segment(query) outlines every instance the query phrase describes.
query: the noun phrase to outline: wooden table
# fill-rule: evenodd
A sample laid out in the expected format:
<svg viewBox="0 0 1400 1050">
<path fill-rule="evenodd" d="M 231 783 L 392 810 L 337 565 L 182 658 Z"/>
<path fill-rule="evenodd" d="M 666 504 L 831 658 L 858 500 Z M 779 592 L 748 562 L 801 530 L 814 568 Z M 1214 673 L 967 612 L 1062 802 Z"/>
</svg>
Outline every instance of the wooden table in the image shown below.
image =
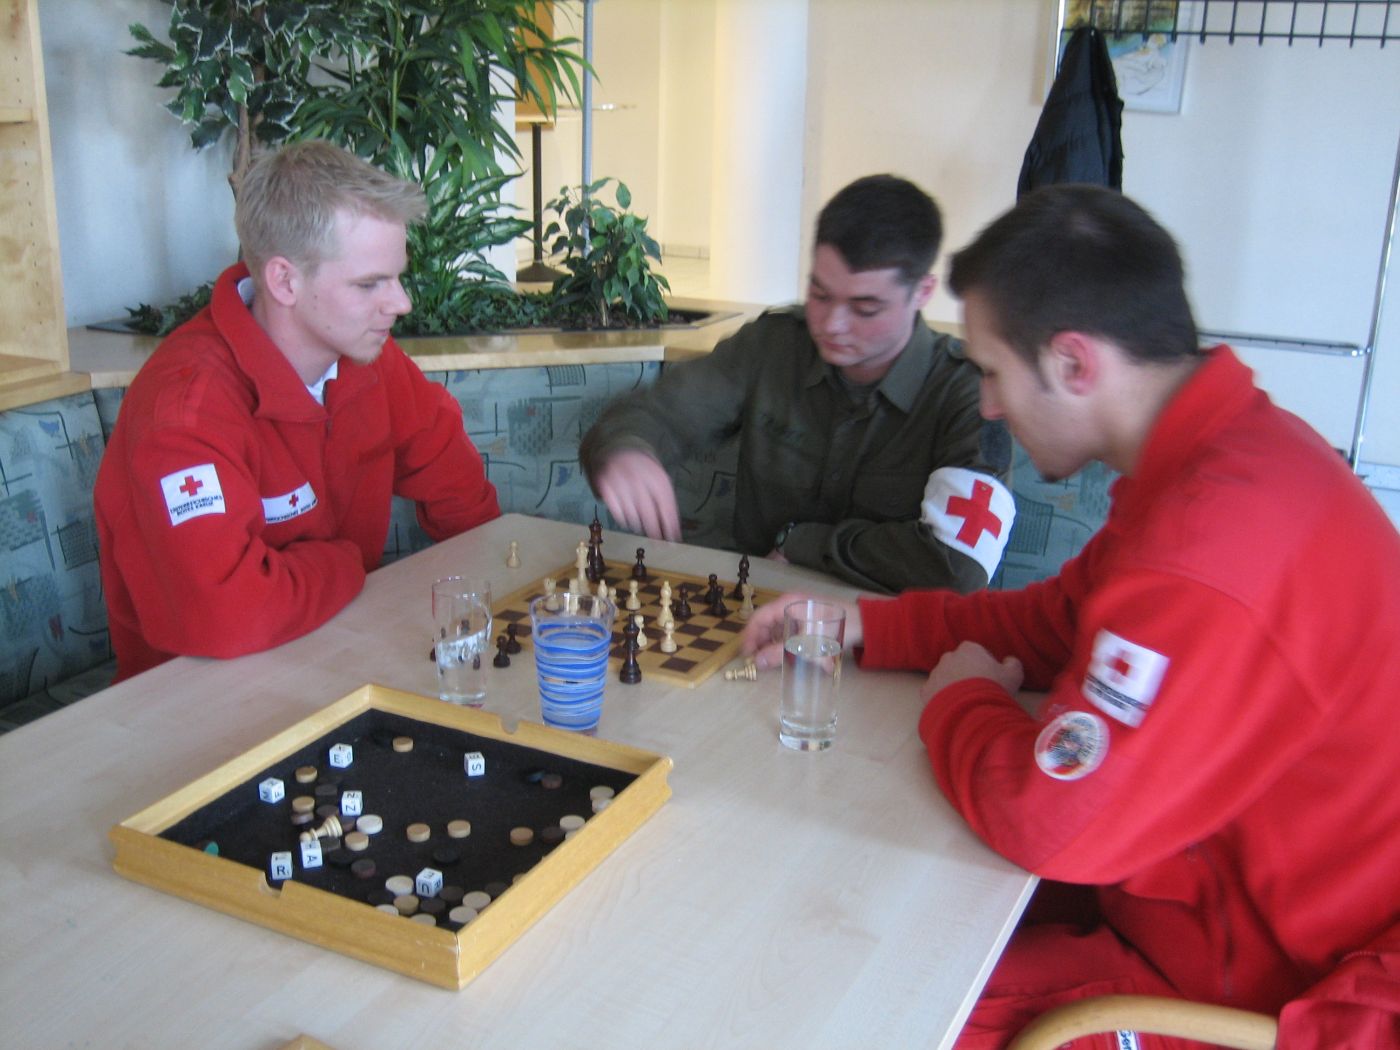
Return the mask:
<svg viewBox="0 0 1400 1050">
<path fill-rule="evenodd" d="M 776 741 L 777 672 L 755 682 L 710 680 L 695 691 L 654 682 L 610 686 L 599 736 L 673 757 L 672 799 L 465 990 L 447 992 L 124 880 L 112 871 L 109 827 L 367 682 L 431 694 L 429 583 L 437 576 L 487 573 L 501 595 L 570 560 L 583 529 L 512 514 L 373 574 L 358 600 L 318 631 L 270 652 L 227 662 L 180 658 L 0 738 L 0 1045 L 271 1049 L 304 1032 L 340 1050 L 404 1047 L 760 1047 L 949 1046 L 1031 892 L 1035 879 L 980 844 L 937 793 L 916 734 L 917 677 L 851 669 L 844 677 L 838 743 L 824 754 L 788 752 Z M 539 715 L 529 657 L 493 674 L 489 707 L 511 720 Z M 646 541 L 649 564 L 683 572 L 733 574 L 733 555 Z M 755 558 L 751 579 L 760 587 L 851 593 L 812 573 Z M 609 532 L 605 552 L 631 551 L 637 539 Z M 520 541 L 521 567 L 503 566 L 510 539 Z"/>
</svg>

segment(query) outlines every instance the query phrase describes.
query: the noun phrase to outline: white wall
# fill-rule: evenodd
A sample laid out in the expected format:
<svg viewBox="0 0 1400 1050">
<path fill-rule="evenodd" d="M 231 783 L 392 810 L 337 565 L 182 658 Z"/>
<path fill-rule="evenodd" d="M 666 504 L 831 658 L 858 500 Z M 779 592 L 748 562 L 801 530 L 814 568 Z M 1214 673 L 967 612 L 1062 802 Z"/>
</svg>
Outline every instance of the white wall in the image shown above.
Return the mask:
<svg viewBox="0 0 1400 1050">
<path fill-rule="evenodd" d="M 1191 51 L 1181 115 L 1129 113 L 1125 119 L 1125 184 L 1183 241 L 1200 321 L 1207 326 L 1359 342 L 1364 337 L 1400 120 L 1400 48 L 1210 42 Z M 806 262 L 813 221 L 822 202 L 851 178 L 878 170 L 906 175 L 928 188 L 944 208 L 948 247 L 957 248 L 1012 202 L 1022 157 L 1042 103 L 1055 2 L 1047 0 L 809 0 L 798 266 Z M 190 153 L 180 124 L 161 109 L 154 65 L 121 55 L 129 21 L 160 22 L 164 6 L 151 0 L 46 0 L 41 4 L 66 297 L 70 324 L 119 315 L 124 305 L 170 297 L 219 270 L 234 254 L 225 156 Z M 716 0 L 596 0 L 595 16 L 596 103 L 624 107 L 596 115 L 593 172 L 622 177 L 659 241 L 704 253 L 715 210 L 734 206 L 710 192 L 709 161 L 720 147 L 714 140 Z M 1276 351 L 1246 353 L 1277 400 L 1300 412 L 1339 446 L 1347 443 L 1360 367 Z M 1397 261 L 1377 356 L 1364 460 L 1400 465 L 1400 267 Z M 579 118 L 575 111 L 545 135 L 545 196 L 580 178 Z M 772 265 L 758 278 L 791 281 L 792 246 L 773 244 L 753 256 Z M 755 177 L 728 189 L 766 203 L 785 193 Z M 940 291 L 927 311 L 934 320 L 956 321 L 957 305 Z M 577 1 L 560 4 L 565 28 Z M 770 8 L 792 0 L 743 0 Z M 529 209 L 528 181 L 518 199 Z"/>
</svg>

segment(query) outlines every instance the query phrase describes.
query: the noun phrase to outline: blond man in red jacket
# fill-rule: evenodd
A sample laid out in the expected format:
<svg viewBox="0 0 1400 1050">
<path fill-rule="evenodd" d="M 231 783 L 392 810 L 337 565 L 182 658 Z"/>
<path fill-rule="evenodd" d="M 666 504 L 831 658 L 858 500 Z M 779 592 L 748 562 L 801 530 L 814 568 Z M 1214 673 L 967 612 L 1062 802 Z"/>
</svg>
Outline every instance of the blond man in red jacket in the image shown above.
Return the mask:
<svg viewBox="0 0 1400 1050">
<path fill-rule="evenodd" d="M 1400 649 L 1400 534 L 1335 451 L 1298 419 L 1273 405 L 1227 346 L 1199 352 L 1175 243 L 1142 209 L 1113 191 L 1069 185 L 1031 193 L 953 259 L 950 287 L 963 299 L 970 358 L 982 372 L 982 414 L 1004 419 L 1046 478 L 1064 478 L 1096 459 L 1121 472 L 1106 525 L 1055 578 L 1016 592 L 915 592 L 853 605 L 847 637 L 866 667 L 928 671 L 918 725 L 938 788 L 990 847 L 1048 880 L 979 999 L 958 1046 L 998 1048 L 1040 1012 L 1065 1001 L 1106 992 L 1177 996 L 1282 1015 L 1280 1048 L 1400 1046 L 1400 740 L 1396 717 Z M 781 605 L 773 602 L 748 625 L 745 642 L 765 666 L 781 659 L 771 639 Z M 1183 1042 L 1124 1034 L 1078 1041 L 1075 1047 L 1181 1047 Z M 1054 914 L 1048 905 L 1072 884 L 1089 889 L 1075 909 Z M 1045 694 L 1031 715 L 1016 702 L 1021 689 Z"/>
<path fill-rule="evenodd" d="M 419 522 L 432 539 L 444 539 L 500 515 L 496 494 L 463 427 L 460 409 L 443 387 L 430 383 L 389 336 L 394 322 L 412 307 L 399 278 L 407 266 L 406 227 L 426 211 L 422 191 L 325 142 L 306 142 L 263 156 L 247 174 L 237 196 L 236 220 L 244 261 L 221 274 L 208 307 L 163 342 L 128 390 L 97 478 L 95 500 L 103 584 L 120 680 L 179 655 L 232 657 L 269 648 L 313 630 L 349 603 L 379 562 L 387 534 L 392 493 L 416 501 Z"/>
</svg>

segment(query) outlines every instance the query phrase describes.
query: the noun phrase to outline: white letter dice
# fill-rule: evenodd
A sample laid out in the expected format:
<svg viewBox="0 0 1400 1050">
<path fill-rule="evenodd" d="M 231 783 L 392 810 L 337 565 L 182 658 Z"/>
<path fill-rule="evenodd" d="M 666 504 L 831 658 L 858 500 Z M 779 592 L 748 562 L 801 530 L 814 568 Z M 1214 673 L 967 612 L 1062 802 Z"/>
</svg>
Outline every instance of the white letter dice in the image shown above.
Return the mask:
<svg viewBox="0 0 1400 1050">
<path fill-rule="evenodd" d="M 441 891 L 443 884 L 443 877 L 440 871 L 429 868 L 425 868 L 417 874 L 415 885 L 417 895 L 421 898 L 428 898 L 435 897 Z"/>
<path fill-rule="evenodd" d="M 293 857 L 291 852 L 286 851 L 272 853 L 270 860 L 269 869 L 271 876 L 274 880 L 285 880 L 293 877 Z"/>
<path fill-rule="evenodd" d="M 332 767 L 341 768 L 348 768 L 353 762 L 353 749 L 351 745 L 342 743 L 332 746 L 329 750 L 329 762 Z"/>
<path fill-rule="evenodd" d="M 361 790 L 347 790 L 342 792 L 340 806 L 341 813 L 346 816 L 360 816 L 363 811 L 363 799 Z"/>
<path fill-rule="evenodd" d="M 264 802 L 273 803 L 277 802 L 285 797 L 285 788 L 283 782 L 279 779 L 270 777 L 259 783 L 259 796 Z"/>
<path fill-rule="evenodd" d="M 318 839 L 300 843 L 302 869 L 318 868 L 322 866 L 323 857 L 320 843 Z"/>
<path fill-rule="evenodd" d="M 484 756 L 479 752 L 470 752 L 465 755 L 464 763 L 466 775 L 473 777 L 485 775 L 485 763 Z"/>
</svg>

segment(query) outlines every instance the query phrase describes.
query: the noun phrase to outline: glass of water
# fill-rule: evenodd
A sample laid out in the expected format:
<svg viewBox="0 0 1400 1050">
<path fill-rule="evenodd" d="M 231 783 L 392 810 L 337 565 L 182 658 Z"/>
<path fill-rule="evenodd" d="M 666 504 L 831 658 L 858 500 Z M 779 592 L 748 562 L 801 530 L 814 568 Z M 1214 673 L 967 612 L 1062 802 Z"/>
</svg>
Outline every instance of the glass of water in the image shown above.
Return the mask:
<svg viewBox="0 0 1400 1050">
<path fill-rule="evenodd" d="M 431 591 L 435 631 L 434 653 L 436 658 L 440 700 L 480 708 L 486 699 L 486 677 L 487 655 L 491 645 L 492 614 L 490 583 L 456 576 L 436 580 Z"/>
<path fill-rule="evenodd" d="M 537 598 L 530 602 L 531 642 L 534 650 L 541 700 L 542 717 L 546 725 L 574 731 L 592 731 L 598 724 L 601 714 L 612 646 L 615 608 L 610 600 L 589 594 L 568 594 Z"/>
<path fill-rule="evenodd" d="M 784 608 L 784 646 L 779 739 L 783 745 L 798 750 L 824 750 L 831 746 L 835 737 L 846 611 L 839 604 L 807 599 L 791 603 Z"/>
</svg>

